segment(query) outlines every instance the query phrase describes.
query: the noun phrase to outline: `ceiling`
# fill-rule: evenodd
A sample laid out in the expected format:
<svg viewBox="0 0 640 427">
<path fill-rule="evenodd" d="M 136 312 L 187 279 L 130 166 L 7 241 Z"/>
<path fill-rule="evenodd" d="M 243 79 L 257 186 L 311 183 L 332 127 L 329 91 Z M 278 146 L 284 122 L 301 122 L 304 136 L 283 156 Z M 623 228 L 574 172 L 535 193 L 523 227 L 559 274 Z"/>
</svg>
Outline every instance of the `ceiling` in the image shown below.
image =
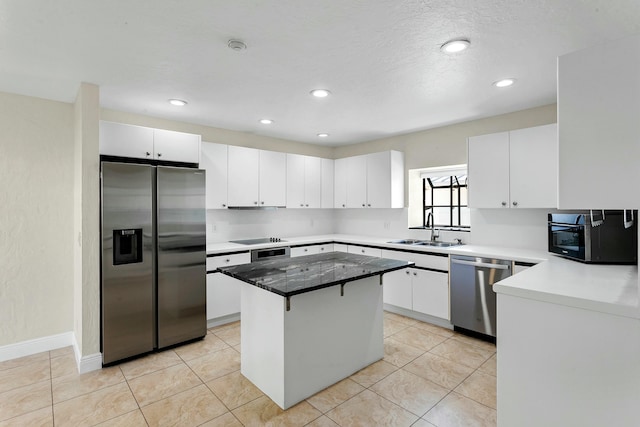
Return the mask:
<svg viewBox="0 0 640 427">
<path fill-rule="evenodd" d="M 101 107 L 314 144 L 339 145 L 366 141 L 553 103 L 556 99 L 556 56 L 640 32 L 640 0 L 245 0 L 108 0 L 68 0 L 46 1 L 0 0 L 0 91 L 73 103 L 81 81 L 100 85 Z M 453 38 L 468 38 L 472 46 L 463 53 L 450 55 L 440 52 L 440 45 Z M 517 78 L 515 86 L 498 89 L 491 83 L 505 77 Z M 229 39 L 244 40 L 248 49 L 236 52 L 226 46 Z M 328 88 L 333 94 L 321 100 L 308 94 L 315 88 Z M 189 101 L 186 107 L 173 107 L 166 101 L 172 97 Z M 275 121 L 270 126 L 258 123 L 264 117 Z M 329 138 L 317 138 L 322 131 L 330 134 Z"/>
</svg>

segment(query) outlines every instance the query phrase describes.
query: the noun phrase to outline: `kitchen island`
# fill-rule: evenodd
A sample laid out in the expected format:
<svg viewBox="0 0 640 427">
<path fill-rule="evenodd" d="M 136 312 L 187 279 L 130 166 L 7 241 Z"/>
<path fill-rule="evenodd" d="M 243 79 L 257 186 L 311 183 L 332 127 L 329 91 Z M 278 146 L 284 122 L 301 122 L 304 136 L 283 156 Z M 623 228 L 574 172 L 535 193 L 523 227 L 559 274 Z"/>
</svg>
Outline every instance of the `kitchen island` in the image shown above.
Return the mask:
<svg viewBox="0 0 640 427">
<path fill-rule="evenodd" d="M 414 263 L 338 252 L 262 261 L 230 267 L 219 268 L 221 272 L 238 280 L 241 287 L 241 373 L 282 408 L 286 409 L 384 357 L 383 334 L 382 285 L 384 273 L 410 267 Z"/>
</svg>

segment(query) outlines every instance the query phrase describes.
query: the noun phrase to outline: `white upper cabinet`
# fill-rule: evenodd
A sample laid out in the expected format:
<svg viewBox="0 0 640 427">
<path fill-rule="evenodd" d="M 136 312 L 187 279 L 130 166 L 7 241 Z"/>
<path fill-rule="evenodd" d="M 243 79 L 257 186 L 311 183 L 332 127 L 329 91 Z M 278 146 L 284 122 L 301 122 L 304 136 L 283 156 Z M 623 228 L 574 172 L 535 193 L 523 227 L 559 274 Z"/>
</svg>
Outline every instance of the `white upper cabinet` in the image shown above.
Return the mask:
<svg viewBox="0 0 640 427">
<path fill-rule="evenodd" d="M 347 178 L 348 158 L 343 158 L 341 159 L 336 159 L 334 162 L 334 208 L 347 208 Z"/>
<path fill-rule="evenodd" d="M 510 167 L 510 201 L 512 207 L 529 208 L 557 208 L 558 162 L 557 124 L 546 125 L 510 131 L 510 147 L 509 151 Z"/>
<path fill-rule="evenodd" d="M 321 201 L 320 208 L 334 208 L 334 160 L 322 158 L 321 161 Z"/>
<path fill-rule="evenodd" d="M 287 208 L 321 208 L 322 175 L 322 158 L 293 154 L 287 154 Z"/>
<path fill-rule="evenodd" d="M 258 206 L 259 200 L 259 173 L 260 161 L 259 150 L 244 147 L 232 146 L 228 146 L 228 205 L 234 207 Z"/>
<path fill-rule="evenodd" d="M 638 165 L 640 154 L 640 35 L 614 41 L 559 57 L 558 64 L 559 176 L 559 209 L 609 209 L 640 208 L 640 192 L 630 190 L 630 186 L 635 186 L 640 180 L 640 169 Z"/>
<path fill-rule="evenodd" d="M 199 163 L 201 136 L 193 134 L 158 129 L 154 129 L 154 159 L 159 160 L 193 163 Z"/>
<path fill-rule="evenodd" d="M 259 159 L 260 163 L 259 178 L 259 204 L 262 206 L 277 206 L 282 207 L 286 206 L 286 153 L 260 150 L 259 151 Z"/>
<path fill-rule="evenodd" d="M 404 208 L 404 154 L 397 151 L 387 151 L 339 159 L 335 161 L 335 208 Z"/>
<path fill-rule="evenodd" d="M 535 127 L 468 138 L 469 207 L 476 208 L 555 208 L 557 204 L 557 128 L 556 124 Z"/>
<path fill-rule="evenodd" d="M 104 121 L 100 121 L 99 130 L 99 151 L 101 155 L 119 156 L 123 157 L 149 159 L 153 159 L 153 129 L 144 127 Z"/>
<path fill-rule="evenodd" d="M 228 203 L 227 196 L 227 180 L 228 166 L 227 162 L 228 152 L 228 145 L 212 143 L 203 141 L 201 145 L 200 168 L 206 169 L 206 209 L 225 209 Z"/>
<path fill-rule="evenodd" d="M 99 146 L 101 155 L 106 155 L 133 158 L 192 163 L 199 163 L 200 149 L 200 135 L 144 127 L 111 122 L 101 121 L 100 126 Z"/>
<path fill-rule="evenodd" d="M 347 208 L 362 208 L 366 207 L 367 199 L 367 155 L 361 155 L 347 158 L 346 182 L 347 198 L 346 196 Z"/>
<path fill-rule="evenodd" d="M 286 154 L 282 153 L 235 146 L 228 146 L 228 206 L 235 207 L 282 206 L 286 205 Z"/>
</svg>

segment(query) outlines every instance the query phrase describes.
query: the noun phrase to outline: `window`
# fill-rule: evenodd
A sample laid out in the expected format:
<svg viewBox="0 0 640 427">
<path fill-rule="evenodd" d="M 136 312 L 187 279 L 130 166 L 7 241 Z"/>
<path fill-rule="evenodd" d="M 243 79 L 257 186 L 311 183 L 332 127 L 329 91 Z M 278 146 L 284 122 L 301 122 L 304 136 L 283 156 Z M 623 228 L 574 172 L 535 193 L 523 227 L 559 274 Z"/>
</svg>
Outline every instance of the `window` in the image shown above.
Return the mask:
<svg viewBox="0 0 640 427">
<path fill-rule="evenodd" d="M 470 230 L 470 214 L 468 206 L 468 190 L 466 164 L 425 170 L 420 174 L 422 180 L 423 208 L 422 223 L 425 228 L 433 226 L 438 228 L 458 230 Z"/>
</svg>

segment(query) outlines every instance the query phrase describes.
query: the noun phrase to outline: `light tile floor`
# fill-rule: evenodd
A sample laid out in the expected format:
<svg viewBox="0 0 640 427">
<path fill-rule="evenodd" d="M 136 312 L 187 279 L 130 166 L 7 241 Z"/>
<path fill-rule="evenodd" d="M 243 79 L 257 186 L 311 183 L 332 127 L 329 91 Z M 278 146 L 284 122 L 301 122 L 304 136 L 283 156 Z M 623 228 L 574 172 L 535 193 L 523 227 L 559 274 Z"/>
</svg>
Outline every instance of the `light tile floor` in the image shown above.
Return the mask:
<svg viewBox="0 0 640 427">
<path fill-rule="evenodd" d="M 265 426 L 415 426 L 419 427 L 496 426 L 496 346 L 447 330 L 385 311 L 385 358 L 377 362 L 285 411 L 281 409 L 240 374 L 240 322 L 211 329 L 204 340 L 83 375 L 77 375 L 73 353 L 70 347 L 0 363 L 0 426 L 79 426 L 83 425 L 118 426 Z"/>
</svg>

